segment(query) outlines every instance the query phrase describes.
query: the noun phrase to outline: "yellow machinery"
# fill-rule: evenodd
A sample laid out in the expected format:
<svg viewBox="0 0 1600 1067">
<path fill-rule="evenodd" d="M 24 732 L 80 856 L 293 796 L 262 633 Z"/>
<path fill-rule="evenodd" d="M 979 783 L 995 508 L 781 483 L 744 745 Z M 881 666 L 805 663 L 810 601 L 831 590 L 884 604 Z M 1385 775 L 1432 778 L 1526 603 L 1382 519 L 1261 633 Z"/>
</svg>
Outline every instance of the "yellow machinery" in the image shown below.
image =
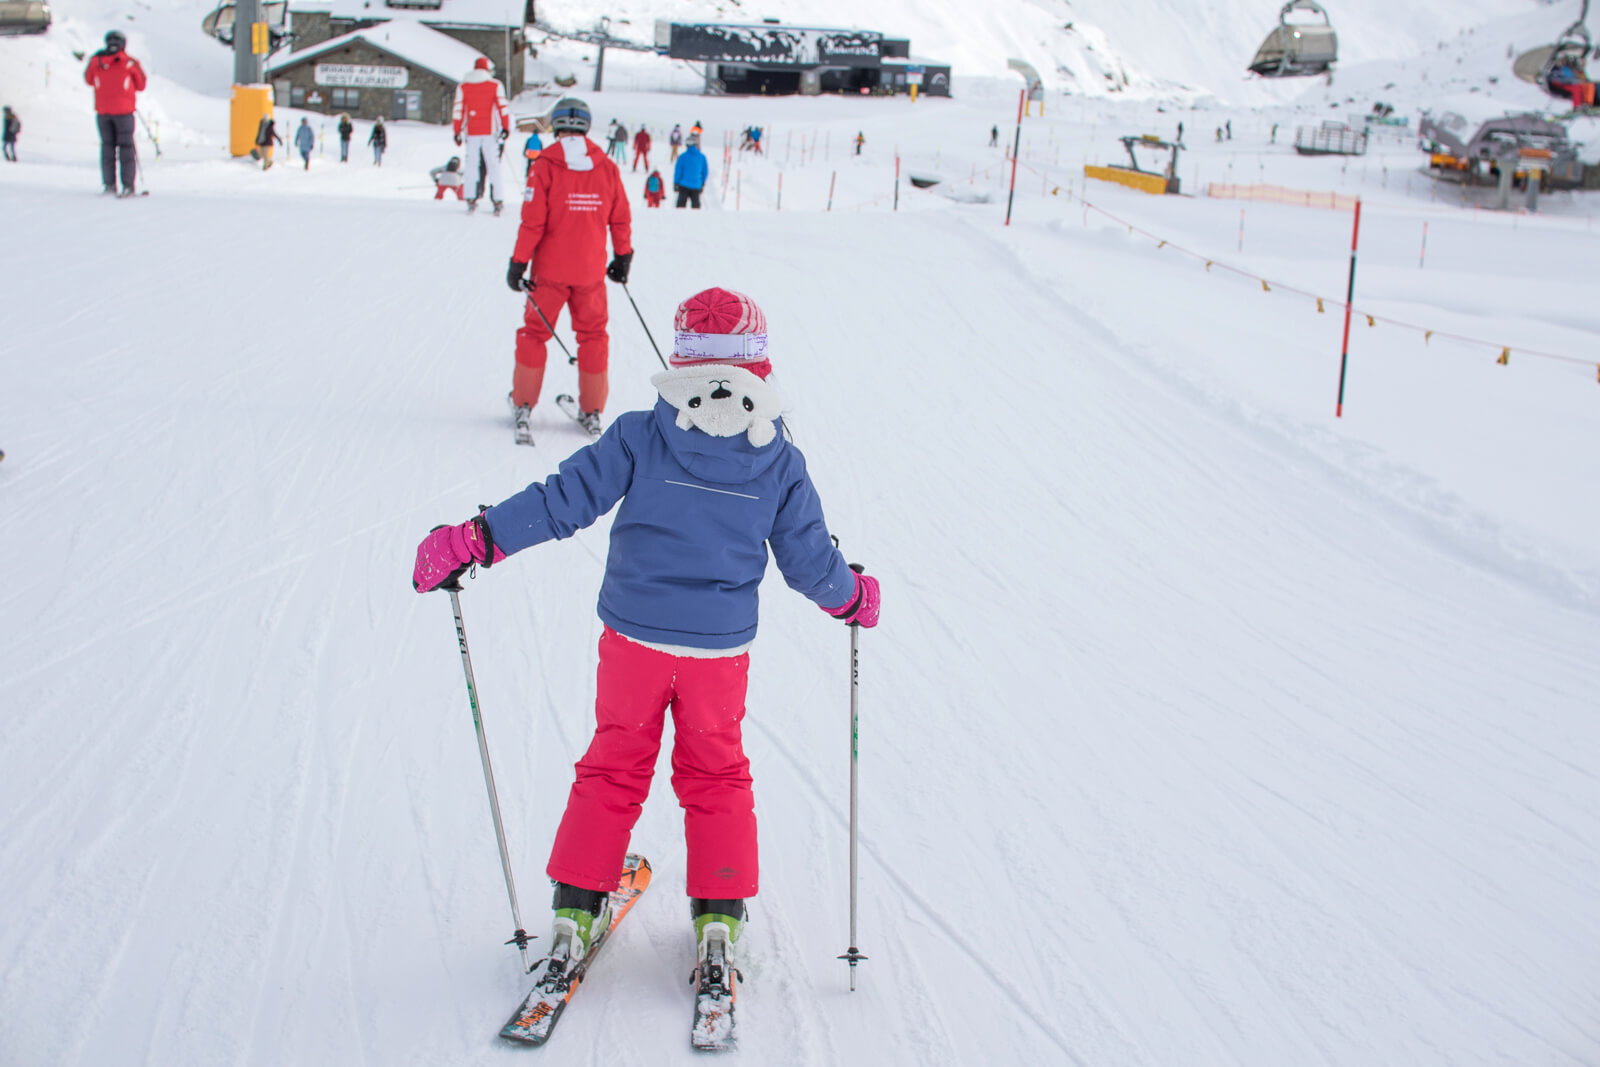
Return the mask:
<svg viewBox="0 0 1600 1067">
<path fill-rule="evenodd" d="M 1149 134 L 1141 136 L 1126 135 L 1121 139 L 1130 157 L 1131 165 L 1114 165 L 1108 166 L 1084 165 L 1085 177 L 1111 182 L 1152 194 L 1179 194 L 1181 186 L 1177 174 L 1178 159 L 1182 144 L 1165 141 Z M 1141 167 L 1135 150 L 1136 146 L 1150 149 L 1171 151 L 1166 167 L 1159 172 L 1145 170 Z"/>
</svg>

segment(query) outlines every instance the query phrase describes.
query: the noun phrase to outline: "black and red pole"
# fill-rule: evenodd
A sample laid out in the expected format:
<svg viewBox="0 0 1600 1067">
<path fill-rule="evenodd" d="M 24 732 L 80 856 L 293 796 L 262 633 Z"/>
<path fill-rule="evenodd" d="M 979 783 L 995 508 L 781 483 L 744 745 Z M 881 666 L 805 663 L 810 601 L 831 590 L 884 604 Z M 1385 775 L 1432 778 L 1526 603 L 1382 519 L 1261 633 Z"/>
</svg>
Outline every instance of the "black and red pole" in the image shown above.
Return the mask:
<svg viewBox="0 0 1600 1067">
<path fill-rule="evenodd" d="M 1357 260 L 1357 252 L 1361 211 L 1361 202 L 1358 197 L 1355 204 L 1353 228 L 1342 343 L 1341 362 L 1336 410 L 1336 417 L 1341 417 L 1345 390 L 1349 339 L 1352 311 L 1354 283 Z"/>
<path fill-rule="evenodd" d="M 1009 226 L 1011 220 L 1012 208 L 1014 199 L 1017 164 L 1020 151 L 1020 142 L 1022 119 L 1027 93 L 1026 87 L 1019 94 L 1019 104 L 1014 147 L 1012 153 L 1012 167 L 1005 225 Z"/>
</svg>

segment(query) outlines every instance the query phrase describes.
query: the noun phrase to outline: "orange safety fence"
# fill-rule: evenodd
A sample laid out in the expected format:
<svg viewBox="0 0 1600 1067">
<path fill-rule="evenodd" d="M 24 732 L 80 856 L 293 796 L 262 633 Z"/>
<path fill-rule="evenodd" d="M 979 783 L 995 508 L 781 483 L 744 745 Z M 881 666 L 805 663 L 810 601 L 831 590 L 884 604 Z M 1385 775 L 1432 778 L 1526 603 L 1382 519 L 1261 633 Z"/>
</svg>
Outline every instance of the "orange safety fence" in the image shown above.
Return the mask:
<svg viewBox="0 0 1600 1067">
<path fill-rule="evenodd" d="M 1301 190 L 1268 184 L 1243 185 L 1207 183 L 1207 196 L 1211 198 L 1244 200 L 1288 204 L 1296 206 L 1327 208 L 1337 210 L 1353 210 L 1358 197 L 1338 193 Z"/>
</svg>

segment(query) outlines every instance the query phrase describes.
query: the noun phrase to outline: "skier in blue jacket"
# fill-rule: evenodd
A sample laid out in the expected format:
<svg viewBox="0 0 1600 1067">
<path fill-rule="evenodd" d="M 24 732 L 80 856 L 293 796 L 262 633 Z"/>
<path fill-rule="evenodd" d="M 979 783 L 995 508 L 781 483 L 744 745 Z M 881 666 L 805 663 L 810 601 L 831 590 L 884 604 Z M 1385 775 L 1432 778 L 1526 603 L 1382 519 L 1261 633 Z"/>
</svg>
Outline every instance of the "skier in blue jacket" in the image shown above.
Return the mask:
<svg viewBox="0 0 1600 1067">
<path fill-rule="evenodd" d="M 721 973 L 730 973 L 748 899 L 758 891 L 757 843 L 751 778 L 741 739 L 749 657 L 758 622 L 757 590 L 771 553 L 788 585 L 843 622 L 872 627 L 879 621 L 879 583 L 849 567 L 831 540 L 803 455 L 778 432 L 781 398 L 771 383 L 765 316 L 748 296 L 713 287 L 679 305 L 671 368 L 651 378 L 659 393 L 653 408 L 619 416 L 599 440 L 562 461 L 558 472 L 458 526 L 439 526 L 419 545 L 412 582 L 419 593 L 434 589 L 472 565 L 488 567 L 534 544 L 571 536 L 617 506 L 597 608 L 605 627 L 599 642 L 597 730 L 577 772 L 546 870 L 556 883 L 554 928 L 541 980 L 557 993 L 609 922 L 609 892 L 619 886 L 630 834 L 649 791 L 668 706 L 675 722 L 672 784 L 686 815 L 687 884 L 701 965 L 715 952 Z"/>
<path fill-rule="evenodd" d="M 301 125 L 297 128 L 294 138 L 294 142 L 304 161 L 304 169 L 309 169 L 309 160 L 315 144 L 315 134 L 309 125 L 307 118 L 302 118 Z"/>
<path fill-rule="evenodd" d="M 677 194 L 676 208 L 682 208 L 689 205 L 696 209 L 700 208 L 700 196 L 709 174 L 709 163 L 699 147 L 699 138 L 697 134 L 691 134 L 683 154 L 678 158 L 674 172 L 674 188 Z"/>
</svg>

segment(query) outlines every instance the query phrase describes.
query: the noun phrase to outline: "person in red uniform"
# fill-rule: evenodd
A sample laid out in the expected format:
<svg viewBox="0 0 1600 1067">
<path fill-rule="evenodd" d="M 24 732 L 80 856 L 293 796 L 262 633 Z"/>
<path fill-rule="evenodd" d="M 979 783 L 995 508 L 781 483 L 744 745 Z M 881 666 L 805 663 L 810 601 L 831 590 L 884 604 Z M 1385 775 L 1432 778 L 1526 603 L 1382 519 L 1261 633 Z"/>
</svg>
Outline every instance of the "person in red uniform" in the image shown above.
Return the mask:
<svg viewBox="0 0 1600 1067">
<path fill-rule="evenodd" d="M 550 117 L 557 144 L 544 150 L 534 162 L 525 188 L 521 222 L 506 281 L 513 291 L 529 293 L 524 326 L 517 331 L 511 404 L 521 441 L 529 412 L 538 401 L 546 367 L 546 346 L 561 309 L 568 306 L 577 343 L 578 405 L 585 428 L 597 435 L 608 394 L 607 278 L 625 285 L 632 264 L 631 212 L 617 165 L 586 136 L 593 120 L 585 102 L 569 97 L 558 102 Z M 606 235 L 609 230 L 614 257 L 606 264 Z M 531 264 L 532 282 L 525 280 Z"/>
<path fill-rule="evenodd" d="M 126 52 L 126 37 L 114 29 L 105 35 L 105 47 L 90 57 L 84 75 L 85 83 L 94 88 L 95 106 L 101 142 L 101 163 L 104 192 L 109 195 L 118 193 L 117 175 L 120 162 L 121 180 L 121 196 L 133 196 L 136 191 L 136 175 L 137 163 L 134 143 L 136 94 L 146 88 L 147 77 L 140 63 Z"/>
<path fill-rule="evenodd" d="M 634 137 L 633 143 L 635 151 L 632 170 L 636 173 L 642 160 L 647 173 L 650 168 L 648 154 L 653 140 L 642 125 Z"/>
<path fill-rule="evenodd" d="M 510 124 L 505 99 L 500 82 L 492 77 L 490 60 L 480 55 L 473 69 L 458 86 L 454 99 L 453 128 L 455 144 L 465 146 L 464 173 L 477 174 L 482 166 L 486 172 L 488 189 L 495 213 L 499 215 L 503 205 L 500 182 L 500 143 L 509 137 Z M 469 210 L 475 209 L 482 189 L 469 202 Z"/>
</svg>

